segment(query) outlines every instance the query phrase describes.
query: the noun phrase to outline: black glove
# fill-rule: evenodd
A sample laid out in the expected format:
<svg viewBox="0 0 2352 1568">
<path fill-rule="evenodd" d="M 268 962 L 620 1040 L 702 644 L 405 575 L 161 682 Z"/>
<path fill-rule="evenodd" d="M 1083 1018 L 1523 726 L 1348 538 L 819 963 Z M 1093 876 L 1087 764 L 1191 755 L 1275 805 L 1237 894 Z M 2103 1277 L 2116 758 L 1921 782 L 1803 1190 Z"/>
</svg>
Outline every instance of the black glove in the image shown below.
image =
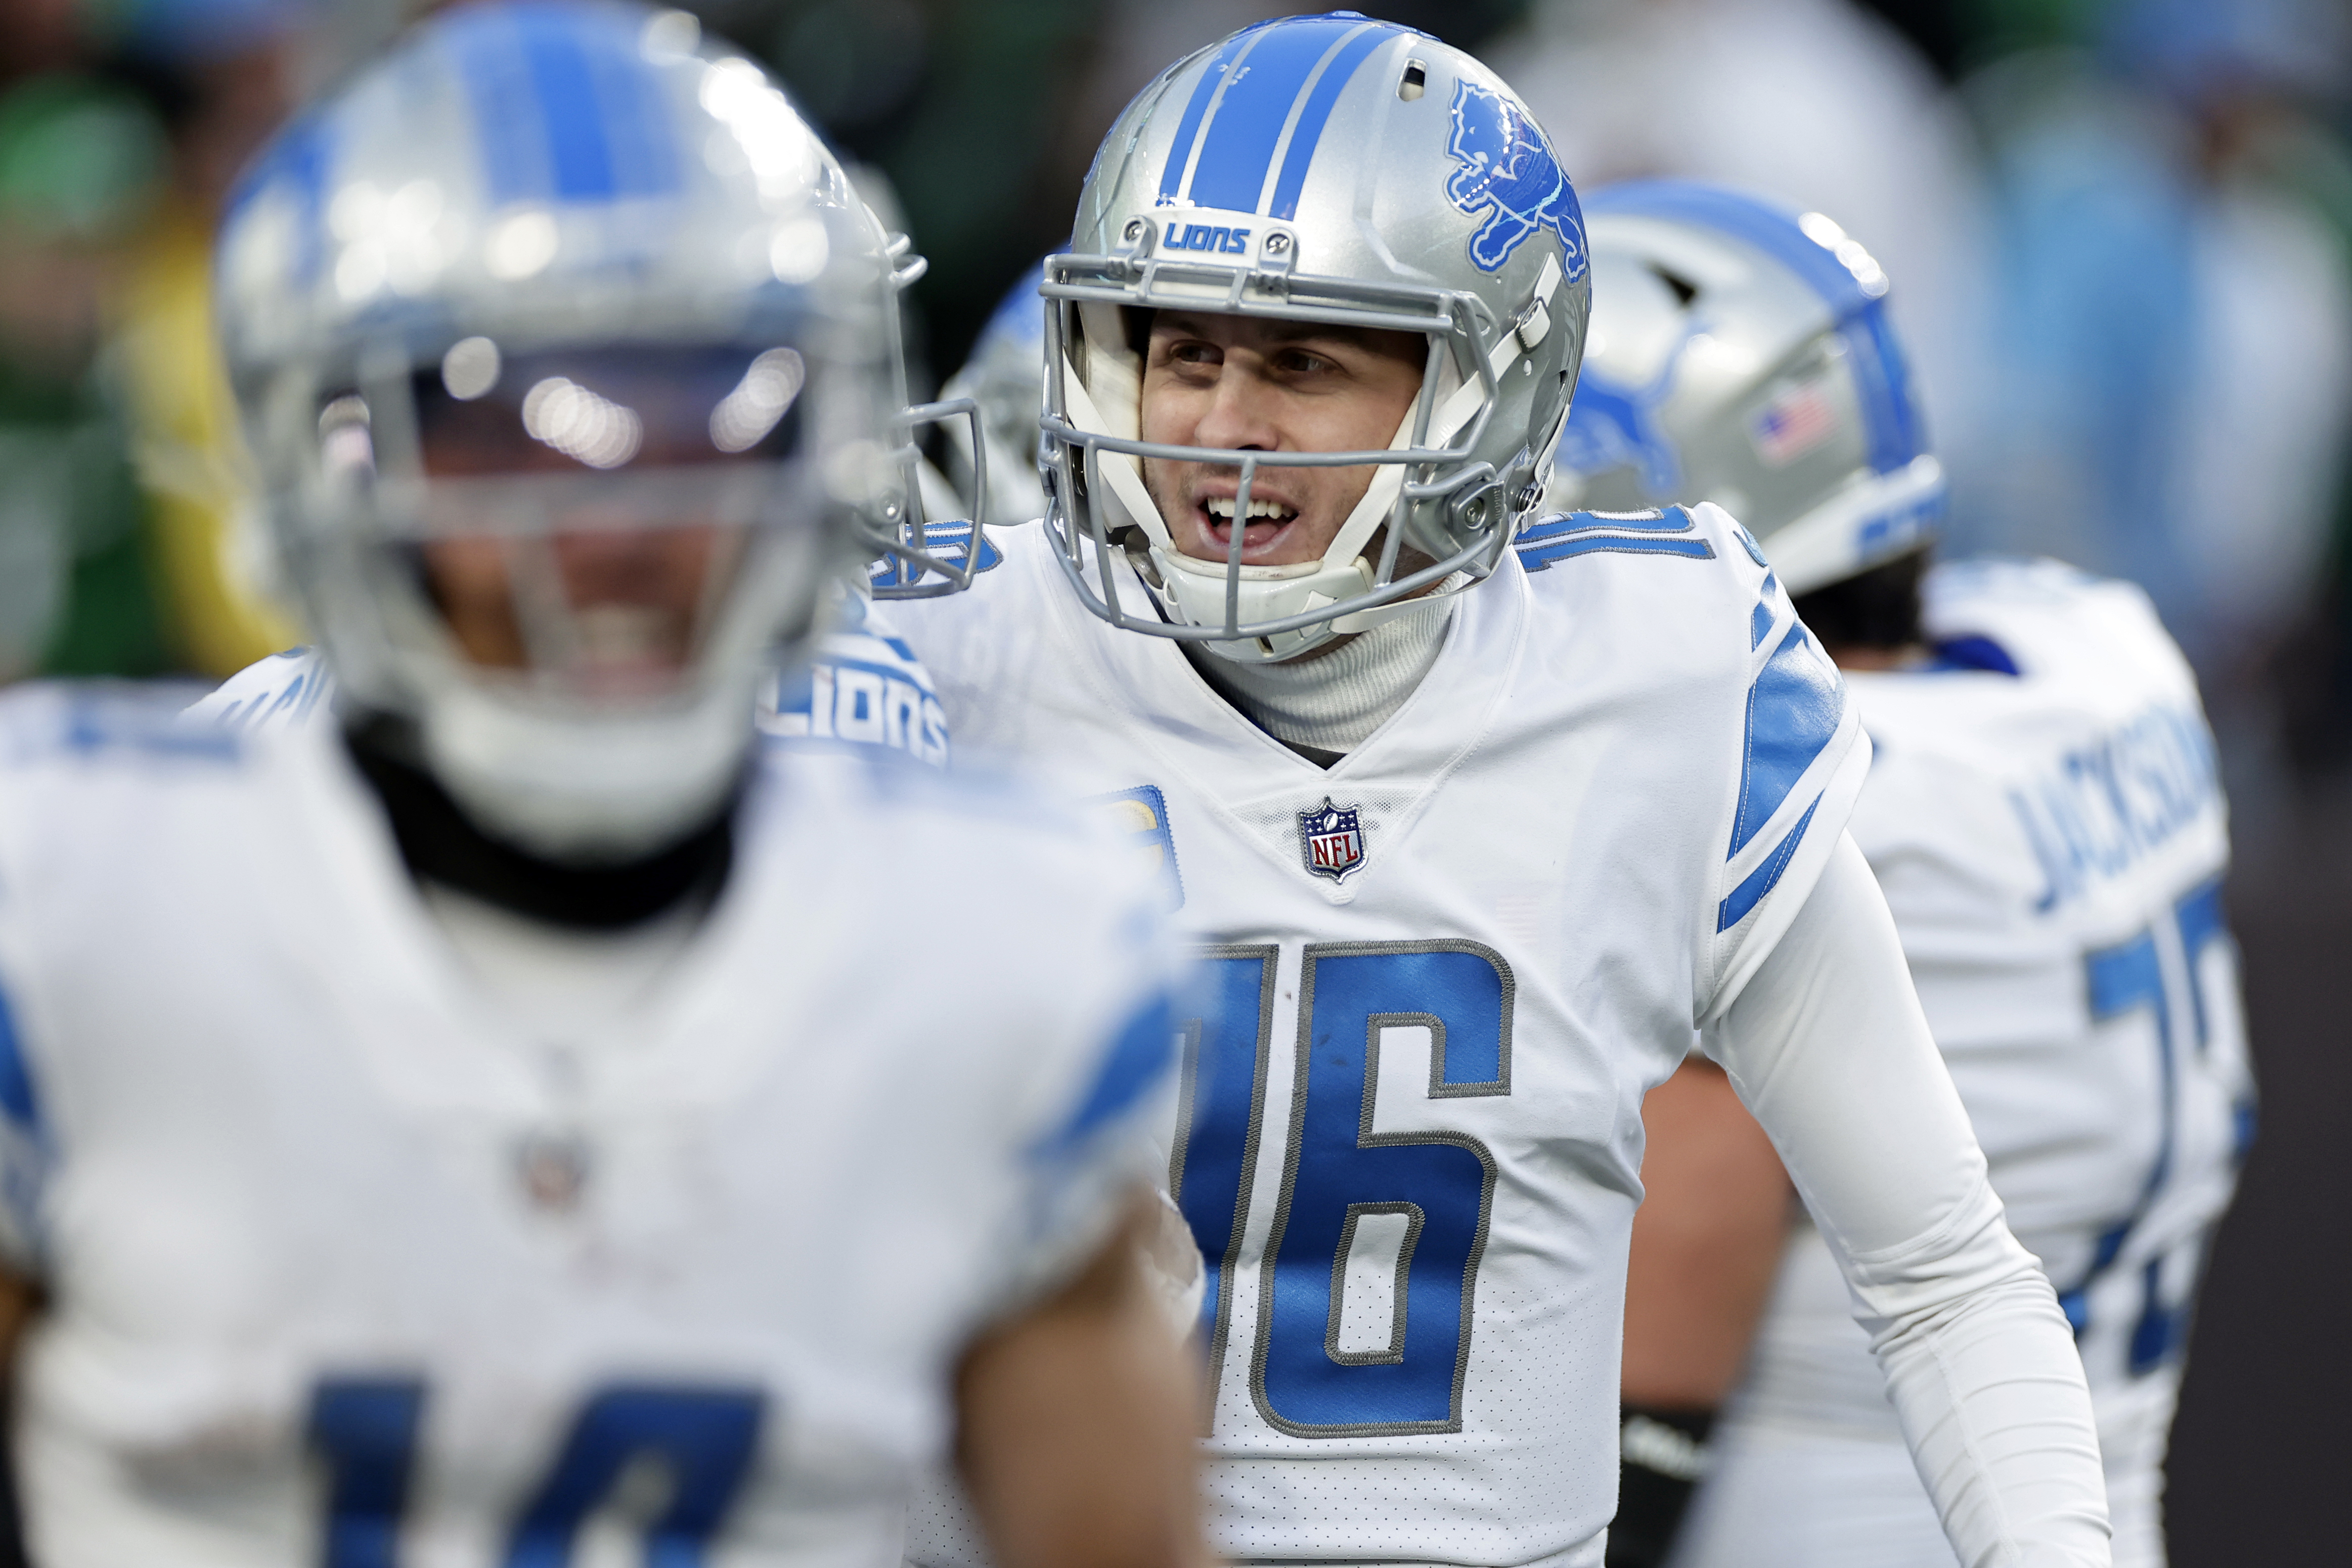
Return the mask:
<svg viewBox="0 0 2352 1568">
<path fill-rule="evenodd" d="M 1621 1470 L 1619 1507 L 1608 1532 L 1605 1568 L 1654 1568 L 1665 1562 L 1678 1526 L 1708 1462 L 1707 1437 L 1716 1417 L 1713 1410 L 1671 1410 L 1623 1405 L 1621 1408 Z"/>
</svg>

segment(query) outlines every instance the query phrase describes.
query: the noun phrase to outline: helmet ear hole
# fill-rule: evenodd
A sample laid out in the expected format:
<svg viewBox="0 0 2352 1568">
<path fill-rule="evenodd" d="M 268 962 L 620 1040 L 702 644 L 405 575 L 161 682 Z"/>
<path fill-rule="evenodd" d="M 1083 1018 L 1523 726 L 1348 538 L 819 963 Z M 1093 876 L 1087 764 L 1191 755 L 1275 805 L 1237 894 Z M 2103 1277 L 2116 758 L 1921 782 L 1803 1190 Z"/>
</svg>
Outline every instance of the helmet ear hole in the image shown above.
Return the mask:
<svg viewBox="0 0 2352 1568">
<path fill-rule="evenodd" d="M 1137 307 L 1120 307 L 1121 324 L 1127 347 L 1140 361 L 1147 357 L 1153 321 L 1157 314 L 1156 310 Z"/>
</svg>

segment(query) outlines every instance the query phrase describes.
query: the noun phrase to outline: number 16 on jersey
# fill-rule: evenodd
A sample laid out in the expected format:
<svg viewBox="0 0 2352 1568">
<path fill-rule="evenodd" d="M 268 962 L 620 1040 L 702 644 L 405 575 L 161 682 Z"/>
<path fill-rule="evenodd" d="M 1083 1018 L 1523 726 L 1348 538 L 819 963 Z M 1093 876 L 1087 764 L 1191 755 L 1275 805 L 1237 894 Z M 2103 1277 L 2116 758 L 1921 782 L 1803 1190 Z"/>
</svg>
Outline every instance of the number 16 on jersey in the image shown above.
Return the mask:
<svg viewBox="0 0 2352 1568">
<path fill-rule="evenodd" d="M 1248 1386 L 1267 1423 L 1295 1437 L 1458 1431 L 1478 1269 L 1490 1219 L 1496 1166 L 1482 1141 L 1455 1131 L 1375 1132 L 1381 1099 L 1381 1053 L 1426 1044 L 1428 1101 L 1509 1095 L 1513 980 L 1502 956 L 1479 943 L 1443 941 L 1308 945 L 1301 960 L 1297 1061 L 1280 1185 L 1265 1249 Z M 1211 1349 L 1213 1379 L 1221 1375 L 1232 1331 L 1236 1269 L 1249 1221 L 1250 1188 L 1263 1149 L 1279 953 L 1268 946 L 1220 947 L 1206 954 L 1209 1002 L 1185 1030 L 1185 1077 L 1171 1186 L 1208 1264 L 1202 1327 Z M 1391 1103 L 1388 1120 L 1413 1119 Z"/>
</svg>

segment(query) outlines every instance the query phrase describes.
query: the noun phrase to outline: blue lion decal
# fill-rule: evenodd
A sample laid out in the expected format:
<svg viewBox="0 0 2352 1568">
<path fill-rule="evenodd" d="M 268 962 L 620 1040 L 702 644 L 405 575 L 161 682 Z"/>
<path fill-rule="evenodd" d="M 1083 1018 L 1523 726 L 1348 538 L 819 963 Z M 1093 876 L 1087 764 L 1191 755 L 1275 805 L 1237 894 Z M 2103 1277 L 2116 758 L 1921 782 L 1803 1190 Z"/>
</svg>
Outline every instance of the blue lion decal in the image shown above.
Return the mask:
<svg viewBox="0 0 2352 1568">
<path fill-rule="evenodd" d="M 1573 190 L 1538 127 L 1513 102 L 1489 88 L 1461 79 L 1452 107 L 1449 154 L 1464 165 L 1450 177 L 1445 191 L 1455 207 L 1470 216 L 1486 215 L 1467 247 L 1473 263 L 1486 273 L 1500 270 L 1522 243 L 1541 229 L 1551 229 L 1562 242 L 1564 276 L 1571 281 L 1583 275 L 1586 263 L 1580 213 Z"/>
</svg>

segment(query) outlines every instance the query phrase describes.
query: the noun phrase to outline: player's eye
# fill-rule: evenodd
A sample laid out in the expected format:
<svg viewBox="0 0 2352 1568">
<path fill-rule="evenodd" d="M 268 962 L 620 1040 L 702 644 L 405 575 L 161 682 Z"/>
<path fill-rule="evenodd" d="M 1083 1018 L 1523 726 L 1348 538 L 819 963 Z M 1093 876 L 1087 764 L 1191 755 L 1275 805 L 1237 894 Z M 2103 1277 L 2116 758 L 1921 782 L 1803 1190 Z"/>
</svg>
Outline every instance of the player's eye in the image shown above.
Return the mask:
<svg viewBox="0 0 2352 1568">
<path fill-rule="evenodd" d="M 1214 366 L 1222 362 L 1222 352 L 1215 345 L 1201 340 L 1179 340 L 1170 345 L 1166 354 L 1171 363 L 1196 366 Z"/>
</svg>

